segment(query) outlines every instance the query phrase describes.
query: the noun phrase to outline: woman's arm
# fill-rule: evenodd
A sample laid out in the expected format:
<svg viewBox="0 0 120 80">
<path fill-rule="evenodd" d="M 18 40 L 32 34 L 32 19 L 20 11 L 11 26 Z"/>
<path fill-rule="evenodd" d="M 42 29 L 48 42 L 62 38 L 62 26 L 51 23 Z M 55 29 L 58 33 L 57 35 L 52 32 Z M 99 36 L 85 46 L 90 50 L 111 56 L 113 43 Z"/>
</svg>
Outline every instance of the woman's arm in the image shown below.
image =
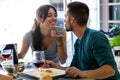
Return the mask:
<svg viewBox="0 0 120 80">
<path fill-rule="evenodd" d="M 20 52 L 18 54 L 18 58 L 24 58 L 25 55 L 28 50 L 29 46 L 25 40 L 23 38 L 22 45 Z"/>
<path fill-rule="evenodd" d="M 51 60 L 46 60 L 44 66 L 46 68 L 54 68 L 64 70 L 65 70 L 69 67 L 63 67 L 59 65 L 58 65 L 54 62 Z"/>
<path fill-rule="evenodd" d="M 57 46 L 58 52 L 57 50 L 58 54 L 58 57 L 62 65 L 63 64 L 65 63 L 67 58 L 67 54 L 66 41 L 66 32 L 63 33 L 65 34 L 61 34 L 57 35 L 56 33 L 56 30 L 52 29 L 54 30 L 51 30 L 51 35 L 54 39 L 55 37 L 57 42 Z"/>
<path fill-rule="evenodd" d="M 63 64 L 66 62 L 67 56 L 66 41 L 66 33 L 63 34 L 65 35 L 60 36 L 59 39 L 57 37 L 57 42 L 58 54 L 59 59 L 62 65 Z"/>
</svg>

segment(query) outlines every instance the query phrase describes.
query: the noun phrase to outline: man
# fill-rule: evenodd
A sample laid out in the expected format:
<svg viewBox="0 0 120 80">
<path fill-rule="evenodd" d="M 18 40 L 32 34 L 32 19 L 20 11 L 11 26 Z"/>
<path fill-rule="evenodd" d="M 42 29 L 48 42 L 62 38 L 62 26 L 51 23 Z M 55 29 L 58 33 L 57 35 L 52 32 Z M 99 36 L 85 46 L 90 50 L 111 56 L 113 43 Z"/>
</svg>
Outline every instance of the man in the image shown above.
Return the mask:
<svg viewBox="0 0 120 80">
<path fill-rule="evenodd" d="M 118 71 L 116 65 L 114 58 L 112 54 L 111 47 L 110 47 L 108 39 L 105 36 L 105 35 L 100 32 L 93 30 L 89 28 L 87 28 L 87 23 L 89 16 L 89 9 L 87 5 L 83 3 L 75 1 L 68 4 L 68 9 L 65 15 L 65 22 L 66 30 L 68 31 L 72 31 L 78 38 L 75 43 L 74 48 L 75 46 L 75 53 L 73 57 L 73 59 L 69 68 L 67 67 L 62 67 L 57 65 L 51 61 L 46 61 L 46 67 L 52 67 L 60 69 L 66 70 L 66 74 L 67 74 L 72 77 L 77 77 L 88 78 L 110 80 L 119 80 L 120 76 Z"/>
</svg>

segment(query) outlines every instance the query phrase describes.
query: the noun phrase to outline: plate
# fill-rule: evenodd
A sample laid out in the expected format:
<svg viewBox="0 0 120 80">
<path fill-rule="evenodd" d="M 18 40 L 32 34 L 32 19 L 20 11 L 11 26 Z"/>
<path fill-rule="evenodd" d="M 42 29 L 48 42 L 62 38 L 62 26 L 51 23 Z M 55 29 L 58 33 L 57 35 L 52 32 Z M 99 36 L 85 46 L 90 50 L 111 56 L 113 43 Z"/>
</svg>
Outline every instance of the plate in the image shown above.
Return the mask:
<svg viewBox="0 0 120 80">
<path fill-rule="evenodd" d="M 52 68 L 40 68 L 39 70 L 37 69 L 29 69 L 24 71 L 23 73 L 29 75 L 27 76 L 32 76 L 38 78 L 40 78 L 46 75 L 48 75 L 54 78 L 61 77 L 59 76 L 64 76 L 65 75 L 65 71 L 63 70 Z"/>
</svg>

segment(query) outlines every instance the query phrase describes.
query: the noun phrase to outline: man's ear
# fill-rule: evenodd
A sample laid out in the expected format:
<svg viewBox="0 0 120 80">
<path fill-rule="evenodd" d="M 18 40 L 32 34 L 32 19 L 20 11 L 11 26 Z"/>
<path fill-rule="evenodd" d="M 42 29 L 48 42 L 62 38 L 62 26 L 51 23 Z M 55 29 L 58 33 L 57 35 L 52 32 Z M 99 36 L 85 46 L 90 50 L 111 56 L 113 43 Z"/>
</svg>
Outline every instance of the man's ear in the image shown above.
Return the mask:
<svg viewBox="0 0 120 80">
<path fill-rule="evenodd" d="M 72 15 L 70 19 L 71 23 L 74 23 L 75 21 L 75 19 Z"/>
</svg>

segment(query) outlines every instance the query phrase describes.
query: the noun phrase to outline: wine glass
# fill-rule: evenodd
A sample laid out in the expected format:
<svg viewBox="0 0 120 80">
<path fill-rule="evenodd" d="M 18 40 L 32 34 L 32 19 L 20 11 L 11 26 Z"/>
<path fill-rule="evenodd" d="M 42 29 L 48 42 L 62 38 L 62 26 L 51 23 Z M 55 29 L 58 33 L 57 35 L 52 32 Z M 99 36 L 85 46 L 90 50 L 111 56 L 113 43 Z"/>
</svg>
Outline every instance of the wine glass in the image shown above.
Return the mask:
<svg viewBox="0 0 120 80">
<path fill-rule="evenodd" d="M 65 31 L 64 27 L 56 26 L 55 29 L 57 35 L 62 35 L 66 32 Z"/>
<path fill-rule="evenodd" d="M 2 55 L 5 59 L 7 62 L 7 58 L 11 55 L 12 51 L 12 49 L 5 49 L 7 50 L 2 50 Z"/>
<path fill-rule="evenodd" d="M 38 71 L 41 66 L 42 68 L 45 62 L 45 55 L 44 51 L 33 51 L 33 64 L 34 64 L 37 69 L 38 67 Z"/>
</svg>

